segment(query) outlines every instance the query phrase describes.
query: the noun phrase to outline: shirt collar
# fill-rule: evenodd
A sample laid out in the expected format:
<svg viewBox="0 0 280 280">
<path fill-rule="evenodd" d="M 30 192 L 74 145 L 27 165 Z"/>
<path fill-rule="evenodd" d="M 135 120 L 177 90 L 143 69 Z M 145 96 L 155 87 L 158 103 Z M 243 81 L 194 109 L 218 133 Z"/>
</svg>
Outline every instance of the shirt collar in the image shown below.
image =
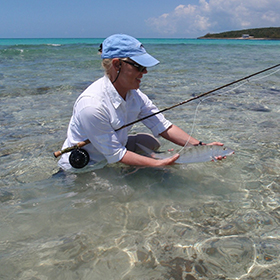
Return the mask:
<svg viewBox="0 0 280 280">
<path fill-rule="evenodd" d="M 105 84 L 106 92 L 107 92 L 110 99 L 115 109 L 116 109 L 123 103 L 125 104 L 126 102 L 119 94 L 113 85 L 108 77 L 108 76 L 105 75 Z M 131 92 L 130 90 L 127 94 L 127 95 L 126 99 L 130 97 L 131 96 Z"/>
</svg>

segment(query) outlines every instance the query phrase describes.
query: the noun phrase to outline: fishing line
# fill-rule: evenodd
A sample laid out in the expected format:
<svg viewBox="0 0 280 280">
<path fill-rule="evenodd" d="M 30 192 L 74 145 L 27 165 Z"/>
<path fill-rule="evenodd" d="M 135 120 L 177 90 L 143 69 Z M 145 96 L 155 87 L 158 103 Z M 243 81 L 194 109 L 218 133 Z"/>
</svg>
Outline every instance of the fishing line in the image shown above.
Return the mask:
<svg viewBox="0 0 280 280">
<path fill-rule="evenodd" d="M 196 121 L 198 113 L 199 106 L 206 100 L 210 98 L 213 98 L 213 96 L 210 96 L 203 99 L 204 100 L 199 100 L 199 102 L 196 107 L 193 120 L 192 127 L 190 133 L 188 133 L 189 135 L 189 137 L 185 144 L 178 152 L 179 154 L 186 148 L 189 143 L 190 139 L 194 133 L 194 130 L 196 125 Z"/>
<path fill-rule="evenodd" d="M 178 153 L 180 154 L 189 143 L 190 139 L 192 136 L 194 132 L 194 129 L 196 125 L 196 121 L 198 113 L 198 109 L 199 107 L 202 103 L 203 102 L 208 99 L 213 98 L 213 96 L 209 96 L 202 99 L 200 99 L 198 105 L 197 103 L 196 109 L 194 115 L 191 131 L 189 134 L 189 137 L 187 141 L 184 146 L 180 149 Z M 275 74 L 280 71 L 280 69 L 278 69 L 267 75 L 262 76 L 258 78 L 250 79 L 249 78 L 244 82 L 237 86 L 222 93 L 216 94 L 217 95 L 224 95 L 226 94 L 234 91 L 248 83 L 253 82 L 255 82 L 271 76 Z"/>
<path fill-rule="evenodd" d="M 178 153 L 180 154 L 185 147 L 189 144 L 190 139 L 192 136 L 194 132 L 195 125 L 198 113 L 198 109 L 199 107 L 202 103 L 203 102 L 208 99 L 213 98 L 213 96 L 208 96 L 203 99 L 199 100 L 199 102 L 196 107 L 196 108 L 192 125 L 191 132 L 189 133 L 189 137 L 187 141 L 184 146 L 180 149 Z M 239 85 L 234 88 L 227 91 L 221 94 L 221 93 L 216 95 L 223 95 L 230 92 L 234 91 L 239 88 L 248 83 L 249 83 L 249 80 L 248 80 L 243 83 Z M 280 71 L 280 69 L 277 71 L 276 72 Z M 268 76 L 270 76 L 269 74 Z"/>
<path fill-rule="evenodd" d="M 277 70 L 276 70 L 273 72 L 267 75 L 263 76 L 259 78 L 252 79 L 252 81 L 257 81 L 271 76 L 275 74 L 280 71 L 280 69 L 279 69 Z"/>
</svg>

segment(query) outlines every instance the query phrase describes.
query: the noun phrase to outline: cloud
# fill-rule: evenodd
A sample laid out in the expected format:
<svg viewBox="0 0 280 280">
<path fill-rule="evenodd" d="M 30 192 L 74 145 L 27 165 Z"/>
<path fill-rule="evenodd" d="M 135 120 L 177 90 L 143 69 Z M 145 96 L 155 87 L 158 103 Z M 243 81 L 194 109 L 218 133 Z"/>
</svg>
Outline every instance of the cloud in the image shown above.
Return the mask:
<svg viewBox="0 0 280 280">
<path fill-rule="evenodd" d="M 199 0 L 198 5 L 178 5 L 173 11 L 161 15 L 157 17 L 149 18 L 146 22 L 148 26 L 158 34 L 169 36 L 176 36 L 195 37 L 210 33 L 250 28 L 277 26 L 280 26 L 280 1 L 278 0 L 223 0 Z"/>
</svg>

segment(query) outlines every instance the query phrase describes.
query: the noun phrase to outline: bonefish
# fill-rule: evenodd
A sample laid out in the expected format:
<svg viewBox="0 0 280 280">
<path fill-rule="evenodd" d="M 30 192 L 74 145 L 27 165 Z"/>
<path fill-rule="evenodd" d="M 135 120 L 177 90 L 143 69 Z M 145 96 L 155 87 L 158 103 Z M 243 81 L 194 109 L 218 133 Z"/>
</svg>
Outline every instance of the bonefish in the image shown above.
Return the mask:
<svg viewBox="0 0 280 280">
<path fill-rule="evenodd" d="M 186 147 L 182 148 L 179 152 L 180 156 L 175 162 L 176 163 L 184 164 L 204 162 L 211 161 L 216 161 L 216 158 L 220 156 L 223 157 L 228 156 L 234 154 L 234 150 L 230 148 L 224 146 L 212 145 L 202 145 L 200 146 L 196 146 Z M 146 155 L 157 159 L 164 159 L 172 156 L 177 152 L 156 152 L 140 144 L 137 144 L 143 151 Z"/>
</svg>

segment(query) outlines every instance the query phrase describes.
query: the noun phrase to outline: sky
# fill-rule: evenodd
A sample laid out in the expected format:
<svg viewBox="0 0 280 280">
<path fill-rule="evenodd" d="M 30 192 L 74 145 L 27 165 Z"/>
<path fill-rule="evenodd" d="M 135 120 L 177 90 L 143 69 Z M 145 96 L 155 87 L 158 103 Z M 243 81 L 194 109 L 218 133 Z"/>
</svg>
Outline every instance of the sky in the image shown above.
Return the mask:
<svg viewBox="0 0 280 280">
<path fill-rule="evenodd" d="M 280 0 L 155 0 L 143 0 L 139 1 L 127 0 L 13 0 L 0 0 L 0 38 L 104 38 L 115 33 L 125 33 L 138 38 L 196 38 L 209 33 L 215 33 L 233 30 L 264 27 L 280 27 Z"/>
</svg>

